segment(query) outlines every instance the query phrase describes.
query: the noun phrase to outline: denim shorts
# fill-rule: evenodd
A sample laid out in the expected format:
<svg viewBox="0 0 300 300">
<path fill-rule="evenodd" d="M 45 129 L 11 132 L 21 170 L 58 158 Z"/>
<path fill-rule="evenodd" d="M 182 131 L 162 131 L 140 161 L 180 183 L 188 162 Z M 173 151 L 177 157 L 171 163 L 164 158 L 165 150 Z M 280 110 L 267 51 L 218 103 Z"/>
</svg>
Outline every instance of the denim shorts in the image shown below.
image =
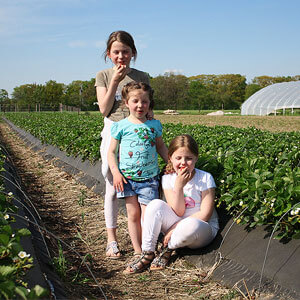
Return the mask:
<svg viewBox="0 0 300 300">
<path fill-rule="evenodd" d="M 138 198 L 138 202 L 145 205 L 149 204 L 151 200 L 160 198 L 159 197 L 159 177 L 158 175 L 154 177 L 147 180 L 141 181 L 134 181 L 127 178 L 126 177 L 127 183 L 128 184 L 123 184 L 124 188 L 124 192 L 117 192 L 117 198 L 121 198 L 138 195 L 137 196 Z"/>
</svg>

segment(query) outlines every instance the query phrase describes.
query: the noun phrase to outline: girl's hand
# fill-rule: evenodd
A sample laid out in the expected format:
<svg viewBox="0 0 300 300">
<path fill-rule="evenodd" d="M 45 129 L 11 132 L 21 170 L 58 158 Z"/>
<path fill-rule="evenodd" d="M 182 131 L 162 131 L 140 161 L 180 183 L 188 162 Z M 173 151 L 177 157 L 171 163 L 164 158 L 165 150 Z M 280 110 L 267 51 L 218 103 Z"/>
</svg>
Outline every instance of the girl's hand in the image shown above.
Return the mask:
<svg viewBox="0 0 300 300">
<path fill-rule="evenodd" d="M 177 224 L 181 221 L 177 222 L 170 227 L 166 233 L 163 240 L 163 246 L 166 247 L 168 246 L 168 243 L 177 225 Z"/>
<path fill-rule="evenodd" d="M 168 231 L 165 235 L 163 241 L 163 246 L 166 247 L 168 246 L 168 243 L 174 230 L 175 229 L 172 229 Z"/>
<path fill-rule="evenodd" d="M 113 177 L 113 185 L 116 191 L 119 192 L 123 192 L 124 190 L 124 188 L 123 183 L 127 183 L 126 179 L 124 177 L 121 173 L 117 173 L 119 174 L 114 174 Z"/>
<path fill-rule="evenodd" d="M 192 177 L 192 173 L 190 172 L 189 171 L 187 167 L 181 167 L 183 168 L 179 169 L 177 175 L 176 182 L 179 186 L 179 187 L 183 188 L 186 184 Z"/>
<path fill-rule="evenodd" d="M 115 71 L 113 75 L 113 80 L 117 81 L 118 83 L 123 80 L 128 73 L 129 73 L 130 69 L 130 68 L 125 65 L 121 64 L 118 65 L 114 67 Z"/>
</svg>

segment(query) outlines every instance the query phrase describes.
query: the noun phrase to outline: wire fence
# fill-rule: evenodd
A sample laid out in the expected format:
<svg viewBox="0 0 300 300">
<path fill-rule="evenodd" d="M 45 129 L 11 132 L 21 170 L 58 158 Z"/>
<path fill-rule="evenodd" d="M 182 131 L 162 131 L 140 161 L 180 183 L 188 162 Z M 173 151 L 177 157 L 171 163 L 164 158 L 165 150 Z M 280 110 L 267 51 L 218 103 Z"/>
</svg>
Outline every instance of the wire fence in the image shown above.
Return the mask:
<svg viewBox="0 0 300 300">
<path fill-rule="evenodd" d="M 7 104 L 0 104 L 0 112 L 51 112 L 59 112 L 57 111 L 64 112 L 66 111 L 71 112 L 76 112 L 80 113 L 82 109 L 79 107 L 66 105 L 61 103 L 57 105 L 47 105 L 39 103 L 38 104 L 30 105 L 23 105 L 13 104 L 15 105 Z"/>
</svg>

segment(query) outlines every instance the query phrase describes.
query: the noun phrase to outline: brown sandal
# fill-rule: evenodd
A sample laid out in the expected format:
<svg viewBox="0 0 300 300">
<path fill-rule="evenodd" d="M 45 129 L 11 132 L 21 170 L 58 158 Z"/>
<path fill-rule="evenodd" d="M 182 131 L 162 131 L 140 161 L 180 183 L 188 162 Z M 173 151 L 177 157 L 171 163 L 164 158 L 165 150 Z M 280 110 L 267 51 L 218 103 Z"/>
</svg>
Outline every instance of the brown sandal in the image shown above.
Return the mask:
<svg viewBox="0 0 300 300">
<path fill-rule="evenodd" d="M 126 269 L 123 272 L 123 274 L 127 274 L 125 275 L 139 273 L 143 271 L 149 267 L 155 256 L 153 251 L 143 251 L 140 255 L 140 257 L 135 260 L 132 264 L 128 265 Z"/>
<path fill-rule="evenodd" d="M 173 250 L 166 247 L 159 254 L 152 262 L 150 268 L 151 271 L 160 270 L 165 269 L 171 257 Z"/>
</svg>

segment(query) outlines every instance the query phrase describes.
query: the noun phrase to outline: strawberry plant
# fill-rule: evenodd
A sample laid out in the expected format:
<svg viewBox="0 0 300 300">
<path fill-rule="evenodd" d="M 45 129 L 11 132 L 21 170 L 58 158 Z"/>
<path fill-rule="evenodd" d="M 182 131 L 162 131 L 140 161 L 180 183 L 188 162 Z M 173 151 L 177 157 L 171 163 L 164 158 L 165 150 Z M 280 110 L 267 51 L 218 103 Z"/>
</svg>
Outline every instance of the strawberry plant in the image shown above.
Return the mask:
<svg viewBox="0 0 300 300">
<path fill-rule="evenodd" d="M 224 205 L 230 214 L 234 216 L 245 210 L 241 217 L 236 222 L 243 224 L 247 224 L 250 228 L 259 225 L 270 225 L 272 229 L 277 223 L 277 238 L 287 239 L 300 237 L 299 201 L 300 197 L 300 132 L 273 133 L 259 130 L 253 127 L 244 129 L 227 126 L 220 126 L 210 127 L 199 125 L 163 124 L 163 138 L 167 146 L 175 136 L 182 134 L 189 134 L 193 136 L 199 145 L 199 158 L 197 167 L 212 173 L 216 181 L 217 187 L 216 193 L 218 206 Z M 101 140 L 100 133 L 103 127 L 103 119 L 100 114 L 92 115 L 65 113 L 10 113 L 4 115 L 18 126 L 25 129 L 45 143 L 54 145 L 74 156 L 80 155 L 84 159 L 92 161 L 100 159 L 99 148 Z M 164 166 L 162 160 L 159 158 L 160 167 Z"/>
<path fill-rule="evenodd" d="M 24 280 L 24 276 L 29 269 L 33 267 L 33 258 L 23 250 L 20 242 L 23 237 L 31 234 L 29 230 L 25 228 L 15 228 L 15 226 L 11 226 L 15 221 L 13 215 L 17 214 L 17 207 L 12 203 L 13 197 L 11 192 L 7 194 L 4 191 L 3 182 L 0 182 L 0 299 L 16 299 L 20 297 L 23 299 L 38 299 L 48 294 L 47 290 L 37 285 L 31 289 L 28 288 L 28 284 Z M 3 164 L 5 157 L 1 155 L 0 162 L 0 168 L 3 172 Z"/>
</svg>

